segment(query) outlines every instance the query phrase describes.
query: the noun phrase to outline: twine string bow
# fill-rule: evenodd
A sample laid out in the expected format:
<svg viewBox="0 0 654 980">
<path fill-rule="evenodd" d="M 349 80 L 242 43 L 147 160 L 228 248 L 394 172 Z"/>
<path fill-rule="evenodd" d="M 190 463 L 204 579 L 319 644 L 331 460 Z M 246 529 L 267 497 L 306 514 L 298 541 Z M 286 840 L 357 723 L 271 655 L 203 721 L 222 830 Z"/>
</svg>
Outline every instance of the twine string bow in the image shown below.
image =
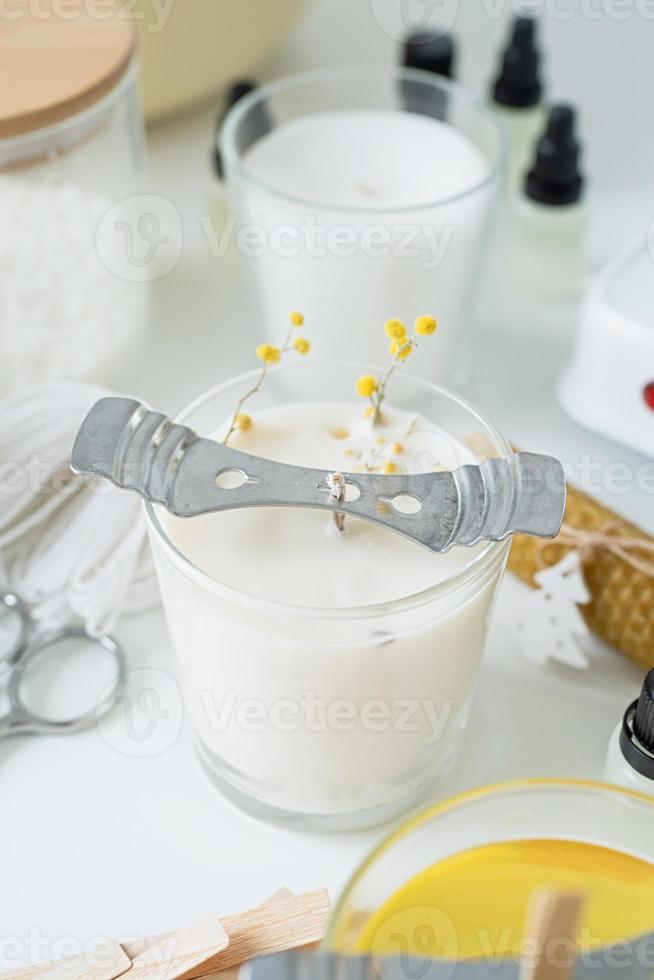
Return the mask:
<svg viewBox="0 0 654 980">
<path fill-rule="evenodd" d="M 594 551 L 605 550 L 643 574 L 654 579 L 654 540 L 613 533 L 611 532 L 625 526 L 621 520 L 608 521 L 596 531 L 586 531 L 564 523 L 557 537 L 552 541 L 539 541 L 537 552 L 537 559 L 540 567 L 545 567 L 544 551 L 547 546 L 556 545 L 570 546 L 578 551 L 580 563 L 588 559 Z M 639 557 L 638 552 L 650 557 Z"/>
</svg>

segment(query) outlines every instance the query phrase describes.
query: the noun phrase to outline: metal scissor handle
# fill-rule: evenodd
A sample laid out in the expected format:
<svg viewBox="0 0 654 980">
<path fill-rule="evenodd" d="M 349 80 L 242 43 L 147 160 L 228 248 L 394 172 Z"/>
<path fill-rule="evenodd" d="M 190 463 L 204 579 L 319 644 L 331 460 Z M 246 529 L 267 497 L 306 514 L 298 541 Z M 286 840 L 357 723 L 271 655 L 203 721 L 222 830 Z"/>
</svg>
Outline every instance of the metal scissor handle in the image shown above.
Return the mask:
<svg viewBox="0 0 654 980">
<path fill-rule="evenodd" d="M 0 658 L 0 662 L 4 662 L 10 665 L 15 662 L 28 643 L 33 631 L 34 623 L 28 606 L 21 598 L 14 593 L 8 592 L 0 592 L 0 612 L 3 608 L 15 616 L 19 622 L 19 630 L 14 642 L 10 648 Z"/>
<path fill-rule="evenodd" d="M 105 714 L 114 706 L 116 694 L 124 684 L 126 669 L 126 660 L 123 650 L 116 640 L 108 635 L 95 636 L 82 627 L 72 627 L 40 634 L 36 632 L 31 614 L 27 605 L 15 593 L 0 593 L 0 606 L 15 614 L 20 622 L 18 636 L 2 660 L 6 665 L 5 677 L 8 673 L 7 692 L 10 710 L 0 721 L 0 738 L 23 734 L 71 734 L 93 727 L 99 717 Z M 67 719 L 55 720 L 41 717 L 30 708 L 24 698 L 23 688 L 26 671 L 40 657 L 47 654 L 55 645 L 68 639 L 86 641 L 102 647 L 114 660 L 115 671 L 100 700 L 91 708 Z"/>
</svg>

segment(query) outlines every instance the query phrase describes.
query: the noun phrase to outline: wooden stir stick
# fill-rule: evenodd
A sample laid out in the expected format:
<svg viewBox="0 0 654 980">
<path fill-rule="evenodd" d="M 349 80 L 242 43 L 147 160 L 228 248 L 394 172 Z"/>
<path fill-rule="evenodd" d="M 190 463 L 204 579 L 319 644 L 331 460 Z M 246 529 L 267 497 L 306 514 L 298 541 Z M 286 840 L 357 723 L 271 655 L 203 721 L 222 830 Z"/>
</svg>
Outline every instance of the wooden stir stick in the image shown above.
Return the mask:
<svg viewBox="0 0 654 980">
<path fill-rule="evenodd" d="M 240 965 L 247 960 L 272 953 L 309 947 L 323 938 L 330 910 L 329 894 L 323 889 L 295 896 L 285 889 L 266 900 L 264 904 L 240 914 L 220 918 L 211 914 L 187 928 L 156 936 L 120 943 L 107 941 L 86 955 L 18 970 L 9 974 L 0 974 L 0 980 L 118 980 L 198 980 L 236 980 Z"/>
<path fill-rule="evenodd" d="M 2 980 L 114 980 L 131 969 L 132 962 L 119 943 L 112 941 L 105 941 L 89 953 L 65 960 L 46 963 L 1 974 Z"/>
<path fill-rule="evenodd" d="M 526 947 L 521 964 L 520 980 L 569 980 L 572 976 L 575 963 L 576 941 L 580 930 L 586 895 L 579 892 L 564 892 L 541 887 L 532 893 L 527 912 L 525 933 Z"/>
</svg>

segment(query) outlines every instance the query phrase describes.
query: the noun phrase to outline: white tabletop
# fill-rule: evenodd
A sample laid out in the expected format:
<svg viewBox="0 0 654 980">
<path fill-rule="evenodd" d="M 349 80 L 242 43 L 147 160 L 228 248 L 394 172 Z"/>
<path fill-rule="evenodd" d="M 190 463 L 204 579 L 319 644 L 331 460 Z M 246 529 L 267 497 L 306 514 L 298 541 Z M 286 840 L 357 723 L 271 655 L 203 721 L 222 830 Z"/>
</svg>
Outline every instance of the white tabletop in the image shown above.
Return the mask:
<svg viewBox="0 0 654 980">
<path fill-rule="evenodd" d="M 170 713 L 154 739 L 130 743 L 120 734 L 125 715 L 73 739 L 25 738 L 3 743 L 0 750 L 2 868 L 0 966 L 35 957 L 62 954 L 97 937 L 146 934 L 181 926 L 208 911 L 227 913 L 252 905 L 284 885 L 296 891 L 326 885 L 335 897 L 358 862 L 385 831 L 322 836 L 291 832 L 256 822 L 237 811 L 214 791 L 197 764 L 174 679 L 177 671 L 160 609 L 122 621 L 117 632 L 128 652 L 131 669 L 150 669 Z M 579 672 L 555 664 L 537 668 L 522 658 L 510 622 L 512 597 L 520 586 L 507 577 L 489 640 L 465 751 L 454 773 L 438 789 L 438 798 L 469 787 L 504 778 L 543 775 L 600 777 L 609 733 L 638 687 L 641 672 L 615 653 L 594 644 L 589 669 Z M 193 394 L 249 365 L 256 336 L 232 264 L 210 255 L 198 220 L 206 209 L 205 171 L 213 110 L 200 110 L 151 133 L 152 188 L 168 196 L 183 217 L 186 244 L 176 269 L 156 285 L 154 331 L 146 355 L 126 371 L 120 385 L 171 412 Z M 574 468 L 584 453 L 603 465 L 622 459 L 635 468 L 646 463 L 642 457 L 581 429 L 564 415 L 553 391 L 574 324 L 574 313 L 563 314 L 553 332 L 500 332 L 490 309 L 477 347 L 475 371 L 467 393 L 516 444 L 560 456 Z M 335 24 L 328 30 L 327 6 L 345 16 L 343 4 L 321 3 L 266 72 L 277 74 L 311 60 L 306 44 L 320 40 L 320 58 L 337 60 L 341 36 Z M 620 197 L 615 192 L 596 213 L 593 245 L 598 256 L 606 250 L 602 232 L 618 213 L 627 231 L 640 203 L 632 195 Z M 654 531 L 651 503 L 635 490 L 615 496 L 603 490 L 603 501 Z M 371 57 L 388 58 L 388 37 L 379 38 L 369 10 L 365 22 L 360 10 L 354 19 L 360 42 L 369 35 Z M 132 706 L 135 732 L 145 731 L 149 716 L 136 704 Z"/>
</svg>

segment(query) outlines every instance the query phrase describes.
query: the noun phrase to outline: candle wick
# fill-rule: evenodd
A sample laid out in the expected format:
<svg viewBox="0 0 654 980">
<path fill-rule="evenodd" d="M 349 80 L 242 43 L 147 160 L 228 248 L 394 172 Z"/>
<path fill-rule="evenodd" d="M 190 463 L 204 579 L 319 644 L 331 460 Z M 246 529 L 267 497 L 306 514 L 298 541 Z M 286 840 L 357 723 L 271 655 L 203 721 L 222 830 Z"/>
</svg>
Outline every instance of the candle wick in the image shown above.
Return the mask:
<svg viewBox="0 0 654 980">
<path fill-rule="evenodd" d="M 362 195 L 371 199 L 377 199 L 381 196 L 379 190 L 372 185 L 363 181 L 359 181 L 357 184 L 358 189 Z"/>
<path fill-rule="evenodd" d="M 327 474 L 326 481 L 331 493 L 332 497 L 339 501 L 344 501 L 346 492 L 346 483 L 342 473 L 337 472 Z M 343 532 L 345 529 L 345 515 L 343 512 L 333 511 L 333 518 L 338 531 Z"/>
</svg>

